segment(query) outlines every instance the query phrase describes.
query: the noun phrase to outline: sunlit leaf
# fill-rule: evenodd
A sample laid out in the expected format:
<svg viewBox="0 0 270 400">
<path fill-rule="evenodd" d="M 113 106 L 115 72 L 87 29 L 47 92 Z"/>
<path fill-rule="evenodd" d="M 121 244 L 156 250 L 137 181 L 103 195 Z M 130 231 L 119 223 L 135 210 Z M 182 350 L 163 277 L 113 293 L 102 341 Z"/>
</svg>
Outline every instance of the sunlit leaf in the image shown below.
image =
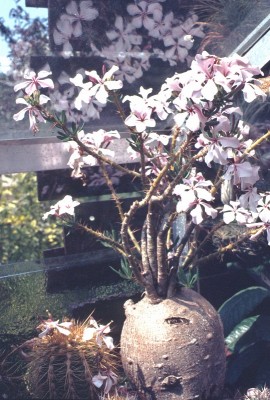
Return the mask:
<svg viewBox="0 0 270 400">
<path fill-rule="evenodd" d="M 258 316 L 253 316 L 245 319 L 238 324 L 225 339 L 226 344 L 229 350 L 233 352 L 236 344 L 240 338 L 248 332 L 251 327 L 257 320 L 259 316 L 257 315 Z"/>
</svg>

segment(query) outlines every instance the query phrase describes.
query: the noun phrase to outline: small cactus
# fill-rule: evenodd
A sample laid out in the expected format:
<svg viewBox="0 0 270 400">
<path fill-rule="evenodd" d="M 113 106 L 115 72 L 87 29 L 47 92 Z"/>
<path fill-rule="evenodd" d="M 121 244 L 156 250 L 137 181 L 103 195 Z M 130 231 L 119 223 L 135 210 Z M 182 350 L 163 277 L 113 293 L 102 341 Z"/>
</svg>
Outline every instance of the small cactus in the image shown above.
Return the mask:
<svg viewBox="0 0 270 400">
<path fill-rule="evenodd" d="M 270 398 L 270 389 L 266 388 L 261 389 L 255 388 L 249 388 L 243 400 L 269 400 Z"/>
<path fill-rule="evenodd" d="M 27 352 L 28 364 L 27 372 L 25 378 L 29 392 L 36 399 L 63 399 L 98 400 L 101 393 L 108 394 L 112 387 L 117 381 L 117 358 L 116 354 L 112 352 L 113 348 L 112 338 L 105 335 L 110 329 L 109 325 L 103 326 L 99 326 L 91 316 L 87 323 L 82 324 L 67 322 L 59 323 L 50 319 L 39 326 L 43 331 L 39 336 L 30 342 L 31 344 L 29 351 Z"/>
</svg>

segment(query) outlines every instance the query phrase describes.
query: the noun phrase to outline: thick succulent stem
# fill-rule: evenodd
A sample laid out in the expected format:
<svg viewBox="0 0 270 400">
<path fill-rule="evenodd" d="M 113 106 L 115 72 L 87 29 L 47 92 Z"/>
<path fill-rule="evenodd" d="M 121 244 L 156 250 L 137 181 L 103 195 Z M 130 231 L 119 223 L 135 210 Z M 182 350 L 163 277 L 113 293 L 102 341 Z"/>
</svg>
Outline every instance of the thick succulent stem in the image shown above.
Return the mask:
<svg viewBox="0 0 270 400">
<path fill-rule="evenodd" d="M 158 221 L 159 216 L 156 205 L 150 202 L 149 204 L 148 211 L 146 219 L 146 228 L 147 248 L 147 252 L 150 268 L 152 272 L 155 285 L 156 285 L 157 281 L 157 247 L 156 238 L 157 230 L 156 228 Z"/>
</svg>

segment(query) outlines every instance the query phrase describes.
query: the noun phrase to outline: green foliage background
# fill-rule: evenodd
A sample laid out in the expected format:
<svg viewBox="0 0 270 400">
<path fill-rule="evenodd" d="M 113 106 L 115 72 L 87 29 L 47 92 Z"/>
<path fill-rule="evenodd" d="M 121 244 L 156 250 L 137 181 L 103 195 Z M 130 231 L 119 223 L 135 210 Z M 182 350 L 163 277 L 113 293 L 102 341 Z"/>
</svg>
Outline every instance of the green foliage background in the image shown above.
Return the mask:
<svg viewBox="0 0 270 400">
<path fill-rule="evenodd" d="M 42 255 L 43 250 L 61 245 L 62 239 L 62 228 L 53 221 L 42 221 L 42 215 L 50 209 L 48 203 L 39 203 L 37 196 L 37 182 L 35 173 L 21 173 L 10 175 L 0 175 L 0 264 L 22 261 L 39 261 Z"/>
</svg>

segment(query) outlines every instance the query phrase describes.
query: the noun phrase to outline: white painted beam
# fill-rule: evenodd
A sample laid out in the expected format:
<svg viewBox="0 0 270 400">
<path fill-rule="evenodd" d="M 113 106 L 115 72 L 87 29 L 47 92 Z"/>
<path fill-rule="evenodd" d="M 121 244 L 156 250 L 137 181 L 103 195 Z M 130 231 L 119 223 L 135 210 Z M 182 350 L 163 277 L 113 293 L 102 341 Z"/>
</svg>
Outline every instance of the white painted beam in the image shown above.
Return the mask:
<svg viewBox="0 0 270 400">
<path fill-rule="evenodd" d="M 50 138 L 36 138 L 12 140 L 0 140 L 0 174 L 50 170 L 70 168 L 67 165 L 70 155 L 67 149 L 67 144 L 59 141 L 56 137 Z M 115 157 L 114 161 L 118 163 L 123 163 L 134 162 L 134 160 L 130 160 L 127 152 L 128 142 L 124 139 L 123 139 L 113 141 L 115 142 L 109 148 L 115 151 Z"/>
</svg>

